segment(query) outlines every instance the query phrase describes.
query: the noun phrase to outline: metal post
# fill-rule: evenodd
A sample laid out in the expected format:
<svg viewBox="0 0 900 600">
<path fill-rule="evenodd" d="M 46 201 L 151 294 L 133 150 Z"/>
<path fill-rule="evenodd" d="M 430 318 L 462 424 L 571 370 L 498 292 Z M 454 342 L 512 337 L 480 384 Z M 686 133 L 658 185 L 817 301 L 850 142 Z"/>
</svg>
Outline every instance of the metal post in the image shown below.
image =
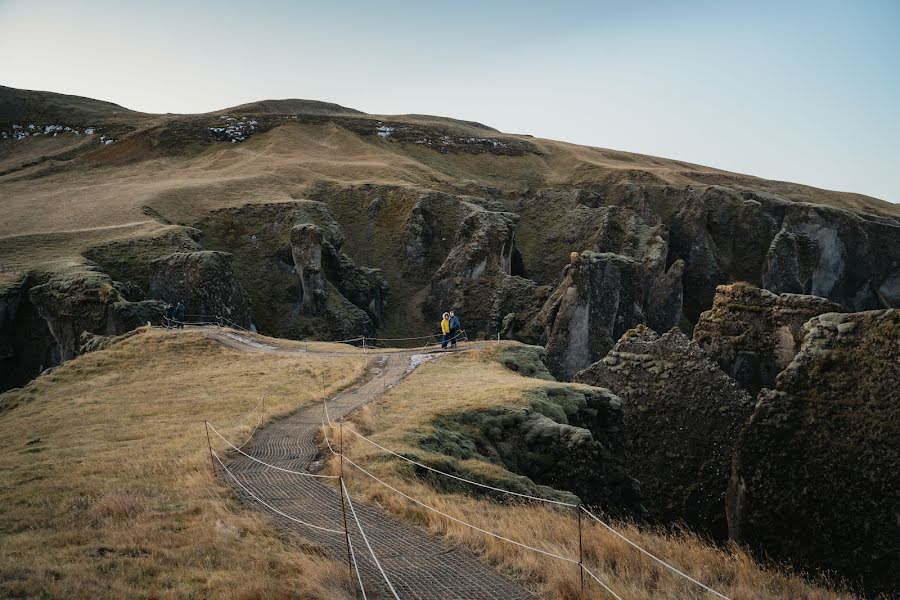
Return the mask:
<svg viewBox="0 0 900 600">
<path fill-rule="evenodd" d="M 349 531 L 347 525 L 344 491 L 343 477 L 338 477 L 339 493 L 341 499 L 341 503 L 346 545 L 347 552 L 348 564 L 350 571 L 350 580 L 354 590 L 354 597 L 356 597 L 355 586 L 353 582 L 353 567 L 350 548 Z"/>
<path fill-rule="evenodd" d="M 208 441 L 208 445 L 213 472 L 215 475 L 216 470 L 215 466 L 215 462 L 212 451 L 211 447 L 211 443 L 209 433 L 209 426 L 208 419 L 204 421 L 205 426 L 207 439 Z"/>
<path fill-rule="evenodd" d="M 576 508 L 578 516 L 578 525 L 579 547 L 579 564 L 581 590 L 584 591 L 584 578 L 583 555 L 583 547 L 582 524 L 582 514 L 581 504 L 579 503 Z"/>
</svg>

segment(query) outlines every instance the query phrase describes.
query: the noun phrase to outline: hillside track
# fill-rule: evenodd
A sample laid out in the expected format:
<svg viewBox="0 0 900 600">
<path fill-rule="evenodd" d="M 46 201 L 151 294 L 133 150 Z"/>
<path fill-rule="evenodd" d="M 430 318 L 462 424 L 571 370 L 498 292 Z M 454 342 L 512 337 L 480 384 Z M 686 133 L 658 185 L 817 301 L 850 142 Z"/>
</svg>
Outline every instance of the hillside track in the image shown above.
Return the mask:
<svg viewBox="0 0 900 600">
<path fill-rule="evenodd" d="M 531 599 L 537 596 L 507 579 L 467 550 L 410 525 L 381 509 L 354 499 L 356 514 L 374 552 L 400 598 L 433 599 Z M 320 480 L 275 470 L 238 454 L 225 464 L 234 477 L 219 469 L 219 476 L 232 487 L 246 505 L 271 517 L 282 532 L 296 534 L 319 545 L 335 560 L 347 561 L 343 514 L 336 480 Z M 298 410 L 286 418 L 275 420 L 259 430 L 243 450 L 257 459 L 286 469 L 315 473 L 324 461 L 316 442 L 322 425 L 322 405 L 316 404 Z M 355 385 L 328 400 L 329 416 L 336 421 L 378 398 L 387 389 L 401 381 L 411 370 L 411 357 L 419 351 L 369 353 L 366 373 Z M 393 598 L 347 508 L 347 517 L 352 545 L 361 571 L 367 598 Z M 240 341 L 250 339 L 224 330 L 209 330 L 209 336 L 231 347 L 242 346 L 248 351 L 303 353 L 304 349 L 249 346 Z M 340 530 L 340 534 L 310 528 L 299 524 L 261 505 L 259 499 L 289 516 L 329 529 Z"/>
</svg>

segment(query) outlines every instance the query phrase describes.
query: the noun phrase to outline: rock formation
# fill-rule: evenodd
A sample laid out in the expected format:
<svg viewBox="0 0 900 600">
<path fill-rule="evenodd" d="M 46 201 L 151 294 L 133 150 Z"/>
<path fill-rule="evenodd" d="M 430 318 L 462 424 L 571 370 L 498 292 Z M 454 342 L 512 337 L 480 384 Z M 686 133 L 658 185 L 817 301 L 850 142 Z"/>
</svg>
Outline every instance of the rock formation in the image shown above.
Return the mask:
<svg viewBox="0 0 900 600">
<path fill-rule="evenodd" d="M 694 330 L 694 340 L 718 363 L 721 368 L 754 395 L 762 388 L 774 386 L 776 375 L 790 363 L 800 347 L 802 326 L 812 317 L 829 312 L 843 312 L 843 308 L 834 302 L 814 296 L 785 293 L 778 295 L 745 283 L 718 286 L 712 308 L 702 314 Z"/>
<path fill-rule="evenodd" d="M 290 231 L 291 251 L 295 272 L 299 280 L 299 310 L 305 314 L 320 315 L 326 309 L 326 297 L 325 280 L 322 267 L 322 246 L 324 239 L 322 230 L 314 225 L 308 223 L 294 226 Z"/>
<path fill-rule="evenodd" d="M 535 309 L 545 291 L 526 278 L 521 255 L 516 245 L 515 228 L 518 217 L 513 213 L 493 211 L 471 204 L 464 204 L 467 213 L 462 219 L 455 234 L 453 246 L 432 280 L 428 296 L 423 307 L 427 314 L 439 315 L 445 310 L 454 309 L 464 316 L 464 326 L 470 333 L 481 332 L 491 335 L 500 330 L 504 318 L 509 315 L 524 314 Z M 507 327 L 513 327 L 508 320 Z"/>
<path fill-rule="evenodd" d="M 236 280 L 232 264 L 233 256 L 227 253 L 212 251 L 178 252 L 150 261 L 149 297 L 175 304 L 184 302 L 188 315 L 203 315 L 214 318 L 219 315 L 243 327 L 251 327 L 250 308 L 242 286 Z"/>
<path fill-rule="evenodd" d="M 118 335 L 149 322 L 158 322 L 164 312 L 162 303 L 151 300 L 130 302 L 120 290 L 125 287 L 90 266 L 72 268 L 66 273 L 34 273 L 0 287 L 0 363 L 4 367 L 0 376 L 0 390 L 24 384 L 44 370 L 76 356 L 81 345 L 80 336 L 84 331 L 104 335 Z"/>
<path fill-rule="evenodd" d="M 578 371 L 603 357 L 625 331 L 644 321 L 642 309 L 644 290 L 644 272 L 641 264 L 623 255 L 586 251 L 565 268 L 561 284 L 550 296 L 536 319 L 546 325 L 548 366 L 556 377 L 568 380 Z"/>
<path fill-rule="evenodd" d="M 805 325 L 802 347 L 788 367 L 777 377 L 775 388 L 761 391 L 753 416 L 739 436 L 728 495 L 728 519 L 731 538 L 773 558 L 788 559 L 803 567 L 837 572 L 855 581 L 861 580 L 870 593 L 882 592 L 891 597 L 900 592 L 900 555 L 896 552 L 900 533 L 900 378 L 900 310 L 893 309 L 847 314 L 829 313 L 814 318 Z"/>
<path fill-rule="evenodd" d="M 625 431 L 625 462 L 630 474 L 640 482 L 643 502 L 651 518 L 666 524 L 684 522 L 694 530 L 724 541 L 728 534 L 725 513 L 725 494 L 729 479 L 732 450 L 739 432 L 752 411 L 752 398 L 713 363 L 698 346 L 676 328 L 660 336 L 646 326 L 640 325 L 624 334 L 607 356 L 576 375 L 575 381 L 609 389 L 622 399 Z"/>
<path fill-rule="evenodd" d="M 419 443 L 424 447 L 457 459 L 477 458 L 496 463 L 515 474 L 522 475 L 539 484 L 574 493 L 585 502 L 617 515 L 642 518 L 644 514 L 637 483 L 629 474 L 623 460 L 624 443 L 621 400 L 607 390 L 578 388 L 558 384 L 529 390 L 529 405 L 522 407 L 514 406 L 442 416 L 434 424 L 432 432 Z"/>
<path fill-rule="evenodd" d="M 383 318 L 389 286 L 379 270 L 358 266 L 340 250 L 345 242 L 344 233 L 326 204 L 316 201 L 300 200 L 286 203 L 249 205 L 215 212 L 196 225 L 204 231 L 204 246 L 233 253 L 235 276 L 245 290 L 254 307 L 259 306 L 266 310 L 254 310 L 254 322 L 260 330 L 272 335 L 297 338 L 344 339 L 360 335 L 372 335 Z"/>
</svg>

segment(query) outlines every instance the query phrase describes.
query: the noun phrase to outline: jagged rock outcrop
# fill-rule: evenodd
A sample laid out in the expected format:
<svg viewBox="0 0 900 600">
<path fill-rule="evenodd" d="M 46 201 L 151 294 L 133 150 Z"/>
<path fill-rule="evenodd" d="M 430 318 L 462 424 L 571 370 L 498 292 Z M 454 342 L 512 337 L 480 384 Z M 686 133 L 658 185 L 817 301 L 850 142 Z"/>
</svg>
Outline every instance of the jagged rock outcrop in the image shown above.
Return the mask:
<svg viewBox="0 0 900 600">
<path fill-rule="evenodd" d="M 736 450 L 728 496 L 728 519 L 731 538 L 773 558 L 788 559 L 800 566 L 837 572 L 853 581 L 862 581 L 870 593 L 882 592 L 890 597 L 900 592 L 900 556 L 897 551 L 900 530 L 900 310 L 894 309 L 847 314 L 829 313 L 814 318 L 805 325 L 801 350 L 777 379 L 775 388 L 761 391 L 753 417 L 742 432 Z"/>
<path fill-rule="evenodd" d="M 222 316 L 244 327 L 251 327 L 250 306 L 243 289 L 236 279 L 232 265 L 233 255 L 215 251 L 198 251 L 194 252 L 179 252 L 153 260 L 150 264 L 150 274 L 149 295 L 153 298 L 174 304 L 184 302 L 188 315 Z"/>
<path fill-rule="evenodd" d="M 0 391 L 23 385 L 46 369 L 59 364 L 62 360 L 59 347 L 52 335 L 48 326 L 28 297 L 28 289 L 34 283 L 27 276 L 21 275 L 0 285 Z"/>
<path fill-rule="evenodd" d="M 84 331 L 104 335 L 119 335 L 148 322 L 159 323 L 164 309 L 162 303 L 151 300 L 135 302 L 128 301 L 119 289 L 123 286 L 90 266 L 82 268 L 73 268 L 63 273 L 45 273 L 35 272 L 0 287 L 0 363 L 4 367 L 0 376 L 0 390 L 24 384 L 44 370 L 76 356 L 81 345 L 80 336 Z"/>
<path fill-rule="evenodd" d="M 763 387 L 772 387 L 778 373 L 790 363 L 800 347 L 802 326 L 811 318 L 824 313 L 845 311 L 840 305 L 820 297 L 785 293 L 778 295 L 745 283 L 717 286 L 713 307 L 702 314 L 694 330 L 693 338 L 724 370 L 754 395 Z"/>
<path fill-rule="evenodd" d="M 751 414 L 753 405 L 751 397 L 711 361 L 699 347 L 678 330 L 674 329 L 660 336 L 648 327 L 640 325 L 624 334 L 607 356 L 575 375 L 576 382 L 607 388 L 622 399 L 625 431 L 625 462 L 630 474 L 640 482 L 643 502 L 651 518 L 666 524 L 684 522 L 694 530 L 724 541 L 728 533 L 725 512 L 725 495 L 730 475 L 732 451 L 739 432 Z"/>
<path fill-rule="evenodd" d="M 564 270 L 562 283 L 550 296 L 537 317 L 537 321 L 544 324 L 547 334 L 547 361 L 552 374 L 561 379 L 570 379 L 575 373 L 603 357 L 625 331 L 644 321 L 643 305 L 645 273 L 641 263 L 621 255 L 587 251 L 582 253 Z"/>
<path fill-rule="evenodd" d="M 679 258 L 685 260 L 684 283 L 684 310 L 688 319 L 694 323 L 712 302 L 717 285 L 738 281 L 746 281 L 778 293 L 786 292 L 821 296 L 855 311 L 897 306 L 900 292 L 900 223 L 896 219 L 820 205 L 795 202 L 768 193 L 713 185 L 692 197 L 680 207 L 669 226 L 670 260 Z"/>
<path fill-rule="evenodd" d="M 234 253 L 235 276 L 241 283 L 253 305 L 266 308 L 254 311 L 254 325 L 267 334 L 291 338 L 345 339 L 360 335 L 373 335 L 384 314 L 389 285 L 379 270 L 358 266 L 340 250 L 345 242 L 344 232 L 324 202 L 299 200 L 294 202 L 251 205 L 217 211 L 196 225 L 203 230 L 205 246 Z"/>
<path fill-rule="evenodd" d="M 419 442 L 423 447 L 459 460 L 475 458 L 495 463 L 516 474 L 522 475 L 539 484 L 574 493 L 584 502 L 621 516 L 644 517 L 638 484 L 630 475 L 623 460 L 624 441 L 621 400 L 607 390 L 574 387 L 565 385 L 549 385 L 527 391 L 529 402 L 527 406 L 509 406 L 442 416 L 435 421 L 431 433 Z M 463 468 L 457 463 L 454 468 L 458 471 Z"/>
<path fill-rule="evenodd" d="M 426 314 L 439 316 L 443 311 L 453 309 L 463 315 L 465 328 L 471 336 L 481 333 L 491 335 L 500 329 L 502 321 L 507 315 L 524 312 L 535 307 L 542 292 L 534 282 L 525 278 L 524 266 L 515 241 L 515 228 L 518 217 L 513 213 L 493 211 L 474 205 L 467 205 L 468 214 L 463 218 L 455 235 L 453 246 L 432 280 L 429 294 L 423 307 Z"/>
<path fill-rule="evenodd" d="M 293 226 L 290 233 L 291 251 L 295 272 L 299 280 L 299 310 L 305 314 L 319 315 L 324 312 L 326 305 L 325 279 L 323 274 L 322 261 L 322 246 L 325 236 L 320 228 L 312 224 L 302 224 Z"/>
<path fill-rule="evenodd" d="M 682 259 L 677 259 L 666 272 L 659 275 L 653 282 L 648 294 L 645 312 L 647 326 L 660 333 L 666 332 L 673 327 L 679 325 L 682 317 L 683 295 L 682 280 L 685 264 Z"/>
</svg>

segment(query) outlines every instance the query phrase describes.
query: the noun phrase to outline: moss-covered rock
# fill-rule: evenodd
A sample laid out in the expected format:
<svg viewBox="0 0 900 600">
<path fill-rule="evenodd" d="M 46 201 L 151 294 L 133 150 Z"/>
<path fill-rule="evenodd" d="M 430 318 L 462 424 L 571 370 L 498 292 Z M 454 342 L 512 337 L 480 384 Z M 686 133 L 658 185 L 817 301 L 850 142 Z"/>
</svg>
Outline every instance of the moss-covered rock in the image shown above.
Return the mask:
<svg viewBox="0 0 900 600">
<path fill-rule="evenodd" d="M 731 456 L 738 434 L 752 412 L 752 398 L 714 364 L 698 346 L 676 328 L 661 336 L 648 327 L 640 326 L 625 333 L 606 357 L 575 375 L 575 381 L 608 388 L 623 399 L 626 465 L 630 473 L 640 482 L 644 504 L 652 518 L 664 524 L 685 523 L 692 529 L 720 540 L 726 539 L 725 496 L 730 474 Z"/>
<path fill-rule="evenodd" d="M 358 266 L 341 251 L 344 240 L 344 233 L 325 203 L 311 200 L 299 200 L 291 202 L 249 205 L 216 211 L 196 225 L 204 231 L 204 241 L 208 247 L 233 253 L 235 274 L 253 305 L 262 308 L 254 311 L 254 323 L 260 331 L 270 335 L 292 338 L 344 339 L 360 335 L 372 335 L 383 314 L 389 287 L 378 270 Z"/>
<path fill-rule="evenodd" d="M 249 303 L 242 287 L 235 278 L 232 263 L 233 256 L 227 253 L 214 251 L 198 251 L 194 252 L 179 252 L 151 261 L 149 294 L 152 298 L 174 304 L 183 302 L 189 315 L 201 315 L 209 317 L 224 317 L 244 327 L 251 327 Z"/>
<path fill-rule="evenodd" d="M 713 308 L 702 313 L 694 331 L 693 338 L 722 368 L 752 394 L 758 393 L 761 388 L 774 386 L 776 375 L 790 363 L 800 346 L 802 326 L 812 317 L 828 312 L 843 312 L 843 308 L 834 302 L 814 296 L 791 294 L 778 295 L 745 283 L 717 286 Z"/>
<path fill-rule="evenodd" d="M 585 502 L 622 516 L 643 517 L 639 487 L 623 464 L 624 441 L 621 400 L 607 390 L 574 387 L 569 385 L 550 385 L 527 391 L 528 406 L 506 406 L 442 416 L 434 422 L 432 433 L 419 441 L 423 448 L 448 456 L 448 462 L 457 472 L 466 473 L 465 469 L 452 459 L 479 459 L 493 463 L 516 475 L 502 480 L 480 478 L 486 483 L 500 487 L 511 484 L 513 491 L 541 495 L 547 492 L 535 484 L 569 492 Z M 480 477 L 469 472 L 466 477 Z"/>
<path fill-rule="evenodd" d="M 499 361 L 508 368 L 524 376 L 537 378 L 552 381 L 556 381 L 545 364 L 546 352 L 542 346 L 515 345 L 502 348 L 499 354 Z"/>
<path fill-rule="evenodd" d="M 741 433 L 735 455 L 728 500 L 728 518 L 731 537 L 767 556 L 788 559 L 804 567 L 834 571 L 865 586 L 870 592 L 900 593 L 900 555 L 896 552 L 900 533 L 900 310 L 894 309 L 847 314 L 829 313 L 814 318 L 806 324 L 801 349 L 787 368 L 778 375 L 774 389 L 761 391 L 753 417 Z"/>
</svg>

